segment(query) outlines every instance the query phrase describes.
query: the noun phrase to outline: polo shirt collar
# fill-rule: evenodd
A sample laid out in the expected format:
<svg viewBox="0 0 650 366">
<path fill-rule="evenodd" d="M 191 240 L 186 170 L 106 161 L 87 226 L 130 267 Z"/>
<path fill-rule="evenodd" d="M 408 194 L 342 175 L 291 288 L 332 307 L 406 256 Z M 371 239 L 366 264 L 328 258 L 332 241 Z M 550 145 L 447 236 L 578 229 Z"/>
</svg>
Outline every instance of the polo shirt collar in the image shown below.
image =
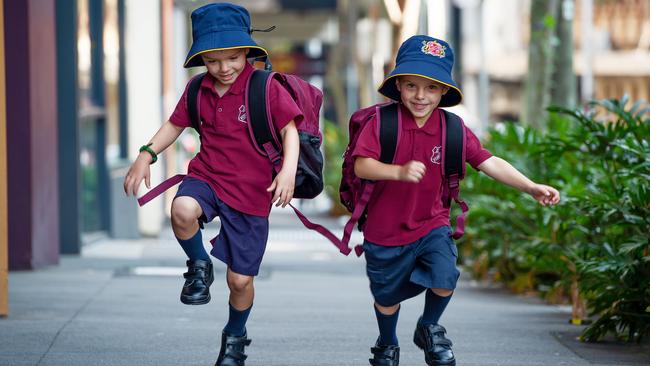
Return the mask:
<svg viewBox="0 0 650 366">
<path fill-rule="evenodd" d="M 249 75 L 253 72 L 254 68 L 250 63 L 246 62 L 244 68 L 230 88 L 224 95 L 229 94 L 239 95 L 245 91 Z M 201 88 L 206 88 L 215 93 L 214 84 L 216 80 L 212 75 L 208 72 L 204 78 L 201 83 Z"/>
<path fill-rule="evenodd" d="M 415 120 L 409 110 L 405 107 L 403 103 L 400 103 L 400 111 L 402 119 L 402 125 L 404 130 L 416 130 L 421 131 L 429 135 L 435 135 L 439 131 L 440 121 L 440 116 L 441 112 L 439 108 L 435 108 L 431 114 L 426 124 L 421 128 L 416 124 Z"/>
</svg>

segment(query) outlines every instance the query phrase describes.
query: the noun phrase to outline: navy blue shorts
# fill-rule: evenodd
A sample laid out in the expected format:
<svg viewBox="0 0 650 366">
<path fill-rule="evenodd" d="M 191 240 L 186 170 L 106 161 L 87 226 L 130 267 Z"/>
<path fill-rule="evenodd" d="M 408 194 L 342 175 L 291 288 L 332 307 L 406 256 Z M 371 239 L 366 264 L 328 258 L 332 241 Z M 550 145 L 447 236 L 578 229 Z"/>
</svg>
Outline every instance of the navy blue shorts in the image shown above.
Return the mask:
<svg viewBox="0 0 650 366">
<path fill-rule="evenodd" d="M 194 198 L 200 205 L 203 213 L 199 219 L 199 224 L 202 229 L 204 224 L 212 221 L 215 217 L 219 216 L 221 224 L 220 230 L 213 247 L 211 254 L 226 264 L 233 272 L 244 275 L 255 276 L 259 273 L 259 269 L 265 250 L 268 237 L 269 227 L 268 217 L 255 216 L 243 213 L 231 208 L 217 197 L 215 193 L 208 183 L 198 179 L 186 177 L 179 187 L 176 197 L 185 196 Z"/>
<path fill-rule="evenodd" d="M 455 289 L 460 273 L 456 266 L 458 254 L 456 245 L 451 237 L 451 231 L 448 225 L 434 229 L 426 235 L 415 242 L 400 246 L 391 247 L 379 245 L 364 241 L 363 248 L 365 253 L 367 274 L 370 281 L 371 293 L 378 304 L 386 307 L 395 305 L 405 300 L 416 296 L 425 290 L 431 288 Z"/>
</svg>

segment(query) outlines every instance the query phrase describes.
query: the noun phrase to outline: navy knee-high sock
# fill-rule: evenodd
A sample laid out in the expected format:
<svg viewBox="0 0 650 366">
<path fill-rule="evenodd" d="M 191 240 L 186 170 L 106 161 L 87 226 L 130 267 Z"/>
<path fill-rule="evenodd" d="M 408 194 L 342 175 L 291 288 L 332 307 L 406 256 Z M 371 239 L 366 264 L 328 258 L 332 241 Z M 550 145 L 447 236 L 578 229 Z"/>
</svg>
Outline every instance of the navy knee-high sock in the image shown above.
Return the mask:
<svg viewBox="0 0 650 366">
<path fill-rule="evenodd" d="M 421 320 L 421 325 L 437 324 L 452 296 L 443 297 L 436 294 L 431 290 L 427 288 L 425 299 L 425 305 L 423 314 Z"/>
<path fill-rule="evenodd" d="M 231 335 L 238 336 L 243 336 L 245 333 L 245 326 L 249 315 L 252 308 L 252 304 L 248 309 L 241 311 L 235 309 L 229 302 L 229 318 L 227 323 L 223 330 L 227 333 Z"/>
<path fill-rule="evenodd" d="M 199 229 L 195 235 L 188 239 L 184 240 L 176 238 L 182 248 L 188 257 L 190 261 L 199 260 L 203 260 L 210 261 L 210 258 L 203 245 L 202 238 L 201 230 Z"/>
<path fill-rule="evenodd" d="M 396 333 L 396 329 L 399 313 L 399 307 L 394 314 L 390 315 L 383 314 L 374 306 L 376 316 L 379 330 L 380 334 L 379 339 L 379 345 L 398 345 L 398 341 Z"/>
</svg>

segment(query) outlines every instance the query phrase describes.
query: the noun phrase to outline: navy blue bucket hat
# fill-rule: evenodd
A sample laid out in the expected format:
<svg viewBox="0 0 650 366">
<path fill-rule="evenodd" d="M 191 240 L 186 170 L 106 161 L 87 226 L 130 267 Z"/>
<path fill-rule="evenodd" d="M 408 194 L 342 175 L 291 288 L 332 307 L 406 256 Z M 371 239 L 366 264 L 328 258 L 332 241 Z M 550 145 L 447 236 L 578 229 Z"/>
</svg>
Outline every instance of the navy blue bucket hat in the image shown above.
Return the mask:
<svg viewBox="0 0 650 366">
<path fill-rule="evenodd" d="M 395 77 L 411 75 L 423 77 L 445 85 L 449 87 L 448 92 L 442 96 L 439 107 L 448 107 L 456 105 L 460 103 L 462 99 L 462 93 L 451 76 L 454 60 L 453 50 L 446 41 L 422 35 L 416 35 L 406 40 L 399 48 L 396 61 L 396 67 L 386 78 L 378 90 L 380 93 L 389 98 L 399 102 L 401 98 L 395 82 Z"/>
<path fill-rule="evenodd" d="M 215 3 L 203 6 L 193 11 L 191 15 L 193 42 L 184 64 L 185 68 L 204 65 L 201 54 L 207 52 L 217 50 L 226 50 L 242 48 L 249 48 L 248 58 L 262 57 L 267 55 L 267 51 L 255 43 L 251 36 L 252 31 L 249 12 L 241 6 L 227 3 Z"/>
</svg>

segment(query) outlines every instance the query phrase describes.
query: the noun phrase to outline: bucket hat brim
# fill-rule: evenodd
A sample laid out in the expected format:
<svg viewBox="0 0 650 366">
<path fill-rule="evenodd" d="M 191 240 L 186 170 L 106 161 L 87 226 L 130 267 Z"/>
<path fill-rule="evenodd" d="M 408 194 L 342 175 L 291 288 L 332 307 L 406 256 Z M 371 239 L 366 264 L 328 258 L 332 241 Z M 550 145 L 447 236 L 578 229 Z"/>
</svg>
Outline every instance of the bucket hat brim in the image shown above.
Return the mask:
<svg viewBox="0 0 650 366">
<path fill-rule="evenodd" d="M 263 48 L 257 45 L 247 32 L 238 31 L 223 31 L 207 33 L 203 35 L 193 43 L 183 66 L 187 68 L 198 66 L 204 66 L 204 63 L 201 54 L 212 51 L 237 49 L 246 48 L 250 49 L 247 58 L 255 58 L 267 56 L 268 52 Z"/>
<path fill-rule="evenodd" d="M 388 75 L 379 88 L 378 91 L 385 96 L 398 102 L 401 101 L 401 96 L 399 91 L 396 86 L 395 79 L 400 76 L 417 76 L 434 81 L 449 87 L 447 93 L 443 95 L 438 106 L 441 107 L 450 107 L 459 104 L 463 99 L 462 93 L 456 84 L 446 71 L 441 67 L 430 62 L 414 61 L 409 62 L 403 62 L 397 65 L 395 69 Z"/>
</svg>

